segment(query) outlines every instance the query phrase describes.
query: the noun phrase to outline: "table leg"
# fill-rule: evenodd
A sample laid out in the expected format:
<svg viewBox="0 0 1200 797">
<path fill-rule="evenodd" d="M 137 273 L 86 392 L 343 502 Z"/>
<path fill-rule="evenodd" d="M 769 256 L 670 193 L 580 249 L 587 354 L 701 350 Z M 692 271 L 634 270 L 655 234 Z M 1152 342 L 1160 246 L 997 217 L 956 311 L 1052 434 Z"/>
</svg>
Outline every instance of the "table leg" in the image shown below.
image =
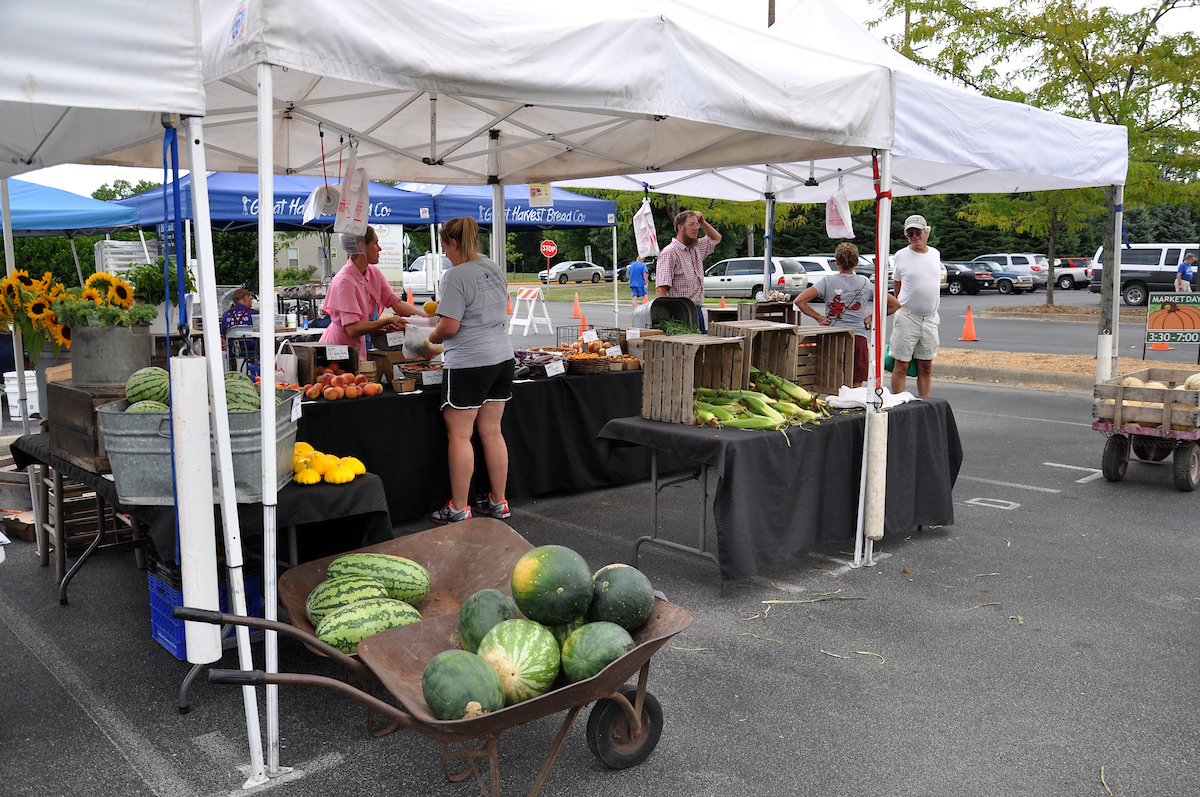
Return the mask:
<svg viewBox="0 0 1200 797">
<path fill-rule="evenodd" d="M 63 508 L 63 479 L 61 473 L 51 468 L 53 483 L 53 504 L 54 508 L 53 531 L 53 543 L 55 551 L 56 565 L 56 583 L 61 584 L 65 576 L 66 566 L 65 523 Z"/>
<path fill-rule="evenodd" d="M 689 475 L 675 478 L 659 483 L 656 449 L 651 448 L 651 507 L 650 512 L 651 534 L 637 539 L 634 544 L 633 553 L 633 566 L 638 567 L 640 546 L 644 543 L 650 543 L 702 556 L 711 560 L 720 568 L 718 557 L 706 548 L 708 464 L 700 463 L 699 470 Z M 694 547 L 658 537 L 658 495 L 663 489 L 690 480 L 699 481 L 701 491 L 699 532 L 698 545 Z M 721 579 L 721 594 L 723 598 L 726 593 L 725 581 Z"/>
<path fill-rule="evenodd" d="M 30 466 L 36 471 L 38 487 L 36 501 L 35 523 L 36 527 L 35 532 L 37 543 L 40 566 L 48 566 L 50 542 L 47 525 L 48 500 L 49 488 L 47 481 L 49 477 L 48 466 L 42 465 Z"/>
<path fill-rule="evenodd" d="M 96 537 L 67 573 L 60 583 L 59 592 L 60 604 L 67 605 L 67 588 L 70 581 L 87 560 L 101 544 L 106 533 L 105 512 L 105 503 L 100 494 L 96 492 L 97 522 L 97 530 Z M 61 523 L 56 521 L 56 528 L 60 527 Z M 65 543 L 63 548 L 65 556 Z"/>
</svg>

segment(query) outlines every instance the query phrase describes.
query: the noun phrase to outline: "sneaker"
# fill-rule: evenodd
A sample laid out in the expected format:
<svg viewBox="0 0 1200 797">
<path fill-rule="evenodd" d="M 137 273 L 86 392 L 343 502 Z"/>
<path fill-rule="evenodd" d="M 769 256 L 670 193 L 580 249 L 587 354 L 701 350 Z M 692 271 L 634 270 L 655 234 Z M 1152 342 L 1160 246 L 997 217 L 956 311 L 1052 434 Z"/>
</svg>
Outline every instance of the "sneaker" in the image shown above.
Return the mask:
<svg viewBox="0 0 1200 797">
<path fill-rule="evenodd" d="M 444 507 L 434 512 L 431 517 L 432 521 L 441 525 L 467 520 L 472 517 L 472 512 L 469 506 L 460 509 L 456 509 L 452 506 L 452 502 L 448 501 Z"/>
<path fill-rule="evenodd" d="M 485 497 L 478 499 L 476 503 L 476 511 L 481 515 L 486 515 L 498 519 L 506 519 L 511 517 L 511 512 L 507 501 L 496 502 L 492 500 L 490 492 Z"/>
</svg>

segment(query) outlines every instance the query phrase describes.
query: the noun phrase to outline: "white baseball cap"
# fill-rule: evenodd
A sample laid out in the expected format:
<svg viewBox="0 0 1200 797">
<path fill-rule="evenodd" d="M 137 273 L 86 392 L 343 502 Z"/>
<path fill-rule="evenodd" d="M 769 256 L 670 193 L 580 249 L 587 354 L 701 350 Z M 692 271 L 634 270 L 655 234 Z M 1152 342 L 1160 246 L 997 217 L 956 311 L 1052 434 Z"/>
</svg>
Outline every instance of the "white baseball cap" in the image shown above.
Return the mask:
<svg viewBox="0 0 1200 797">
<path fill-rule="evenodd" d="M 905 221 L 904 226 L 904 231 L 906 232 L 910 229 L 916 229 L 927 230 L 931 229 L 923 216 L 914 214 L 909 216 Z"/>
</svg>

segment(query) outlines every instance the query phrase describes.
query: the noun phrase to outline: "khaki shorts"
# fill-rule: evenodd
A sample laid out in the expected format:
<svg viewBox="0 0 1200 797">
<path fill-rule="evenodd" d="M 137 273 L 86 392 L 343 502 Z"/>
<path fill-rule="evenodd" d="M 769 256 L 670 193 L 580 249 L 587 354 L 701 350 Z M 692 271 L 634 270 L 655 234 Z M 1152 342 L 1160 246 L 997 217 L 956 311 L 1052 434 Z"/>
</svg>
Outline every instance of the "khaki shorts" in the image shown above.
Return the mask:
<svg viewBox="0 0 1200 797">
<path fill-rule="evenodd" d="M 926 314 L 913 314 L 902 308 L 895 313 L 892 335 L 890 341 L 890 354 L 896 361 L 907 362 L 914 360 L 933 360 L 936 356 L 939 346 L 939 337 L 938 330 L 940 319 L 937 312 Z"/>
</svg>

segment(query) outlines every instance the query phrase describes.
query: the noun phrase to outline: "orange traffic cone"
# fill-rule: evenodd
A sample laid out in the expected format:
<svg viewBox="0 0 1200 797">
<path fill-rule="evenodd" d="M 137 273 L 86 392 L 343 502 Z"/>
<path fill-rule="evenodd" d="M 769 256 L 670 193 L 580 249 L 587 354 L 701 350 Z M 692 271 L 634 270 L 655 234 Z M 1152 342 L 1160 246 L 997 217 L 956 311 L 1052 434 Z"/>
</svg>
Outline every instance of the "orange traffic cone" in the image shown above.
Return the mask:
<svg viewBox="0 0 1200 797">
<path fill-rule="evenodd" d="M 649 302 L 649 298 L 648 294 L 643 297 L 643 305 L 647 304 Z"/>
<path fill-rule="evenodd" d="M 406 302 L 411 305 L 413 304 L 413 295 L 411 286 L 409 286 L 407 290 L 407 295 Z"/>
<path fill-rule="evenodd" d="M 724 309 L 725 307 L 726 309 L 726 301 L 724 296 L 722 296 L 721 299 L 720 308 Z"/>
<path fill-rule="evenodd" d="M 963 330 L 962 336 L 959 341 L 979 341 L 975 333 L 972 310 L 969 304 Z"/>
<path fill-rule="evenodd" d="M 1165 342 L 1157 342 L 1150 345 L 1149 348 L 1152 350 L 1174 350 L 1174 348 L 1169 346 L 1169 344 Z"/>
<path fill-rule="evenodd" d="M 582 316 L 578 298 L 577 292 L 575 295 L 573 312 L 571 318 L 579 319 Z"/>
<path fill-rule="evenodd" d="M 581 333 L 587 330 L 588 326 L 587 325 L 586 315 L 580 315 L 580 331 Z"/>
<path fill-rule="evenodd" d="M 507 314 L 513 314 L 513 309 L 511 299 L 511 293 L 507 297 Z"/>
</svg>

